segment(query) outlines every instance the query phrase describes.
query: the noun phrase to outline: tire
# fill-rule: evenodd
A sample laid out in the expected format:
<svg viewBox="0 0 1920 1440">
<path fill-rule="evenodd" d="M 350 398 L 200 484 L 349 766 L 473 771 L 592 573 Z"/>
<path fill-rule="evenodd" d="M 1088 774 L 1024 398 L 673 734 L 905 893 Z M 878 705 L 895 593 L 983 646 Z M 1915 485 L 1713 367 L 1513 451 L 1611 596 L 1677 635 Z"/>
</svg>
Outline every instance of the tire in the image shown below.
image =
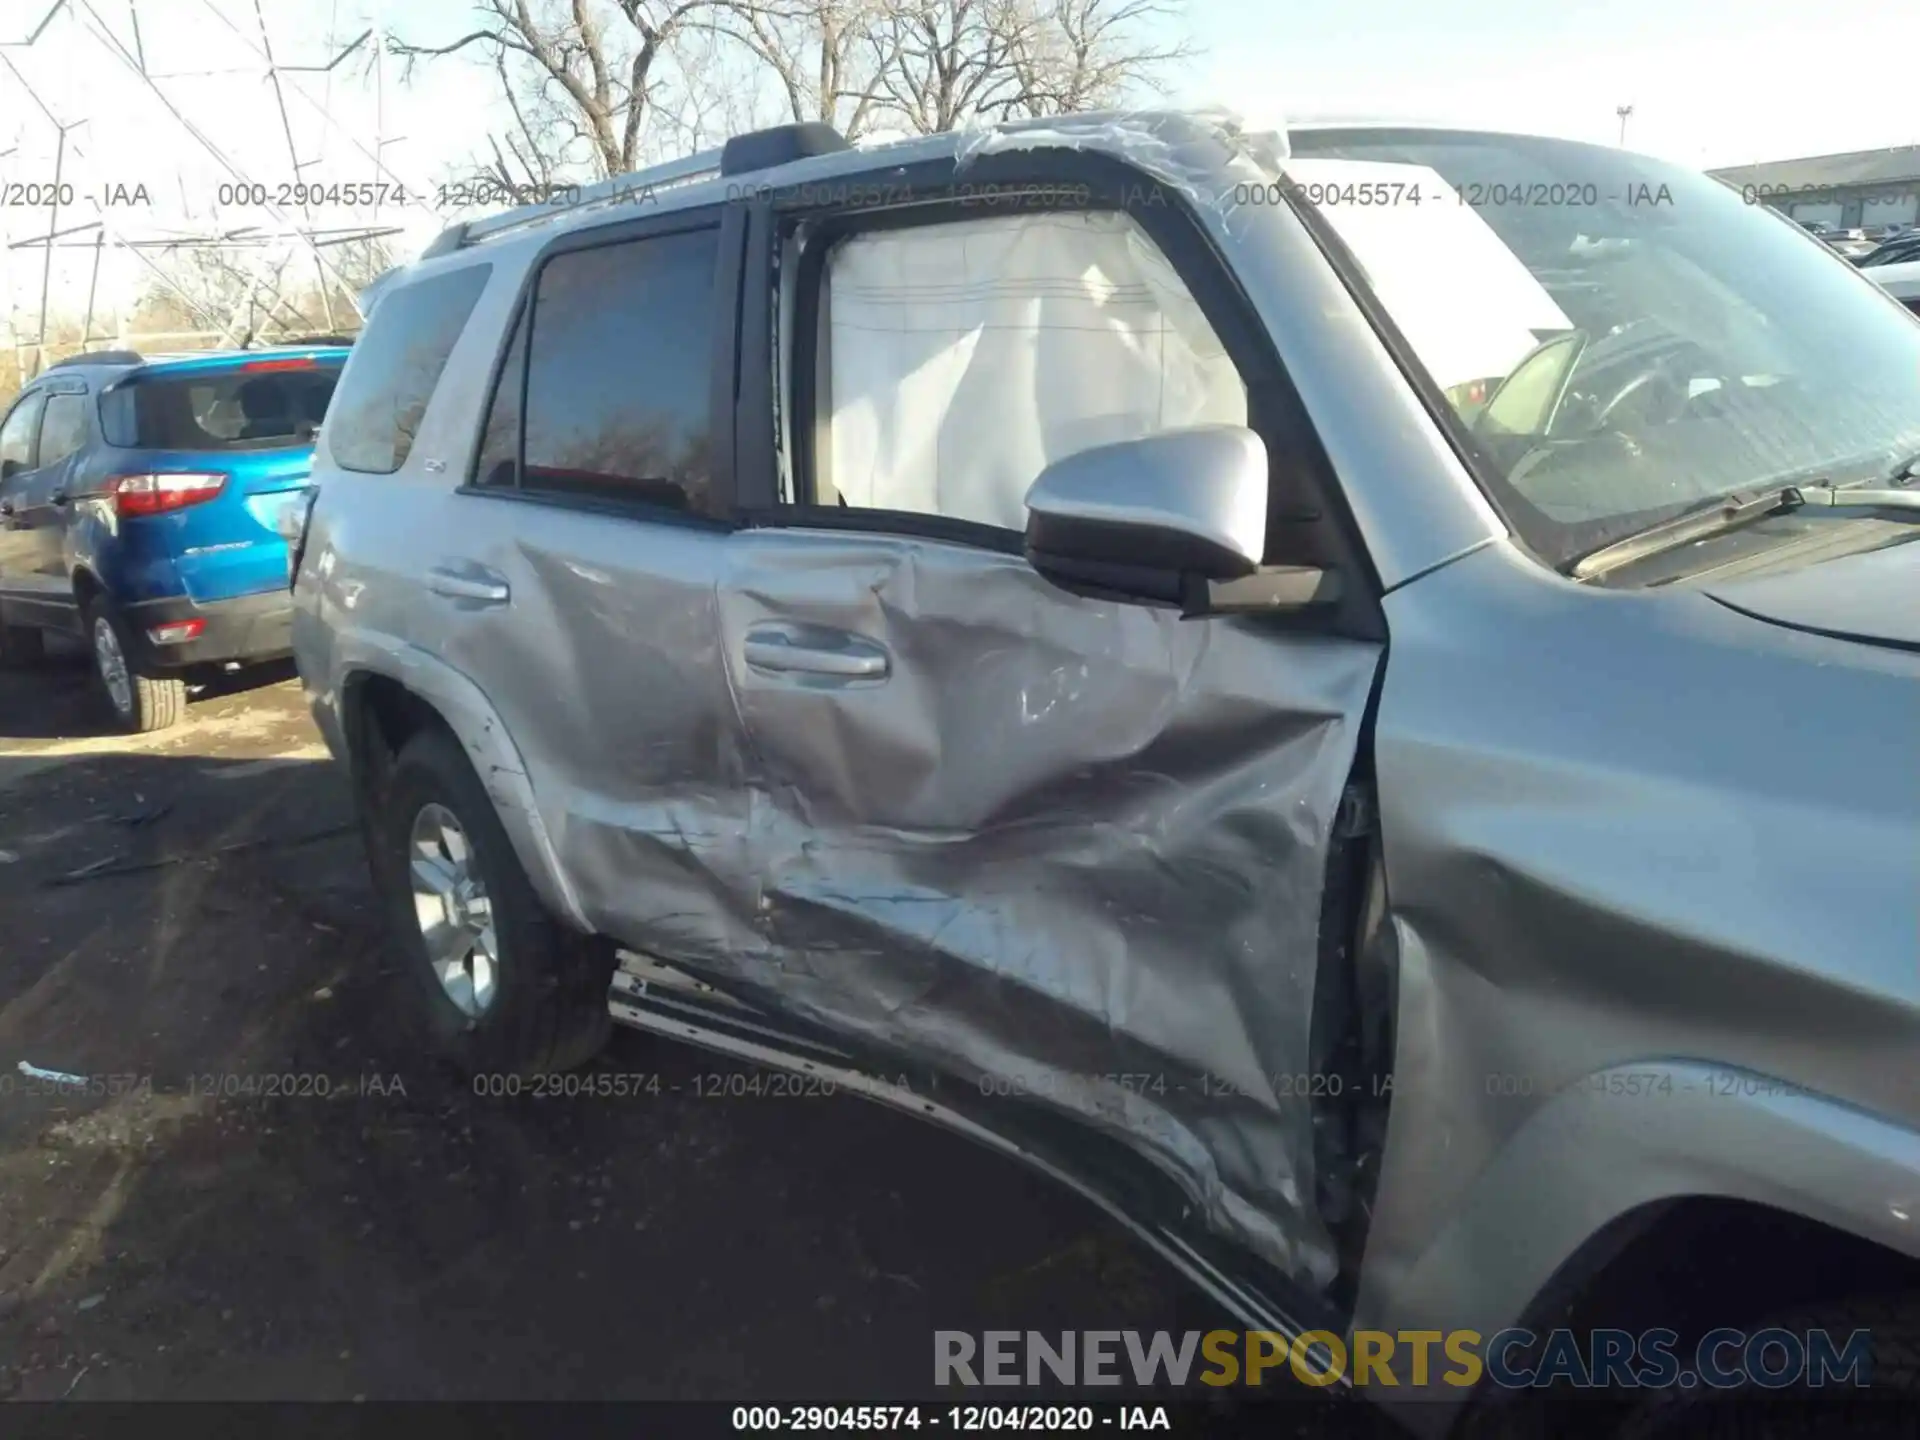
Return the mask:
<svg viewBox="0 0 1920 1440">
<path fill-rule="evenodd" d="M 604 938 L 582 936 L 554 918 L 543 906 L 518 861 L 491 799 L 457 742 L 443 730 L 428 728 L 409 740 L 378 785 L 362 792 L 362 803 L 374 807 L 362 826 L 409 995 L 409 1008 L 427 1045 L 468 1073 L 536 1074 L 578 1068 L 604 1048 L 611 1031 L 608 993 L 615 965 L 615 947 Z M 415 889 L 414 860 L 425 857 L 446 881 L 453 848 L 429 846 L 430 855 L 420 850 L 423 834 L 446 836 L 448 816 L 468 853 L 465 871 L 485 895 L 486 910 L 476 915 L 469 893 L 424 902 L 436 919 L 452 913 L 480 938 L 465 963 L 465 981 L 448 985 L 436 972 Z M 482 970 L 492 987 L 483 998 Z"/>
<path fill-rule="evenodd" d="M 1748 1382 L 1726 1390 L 1699 1385 L 1667 1388 L 1648 1395 L 1616 1433 L 1616 1440 L 1667 1440 L 1671 1437 L 1724 1437 L 1728 1440 L 1764 1433 L 1771 1440 L 1819 1440 L 1830 1435 L 1867 1436 L 1882 1433 L 1912 1435 L 1912 1416 L 1920 1406 L 1920 1295 L 1878 1296 L 1812 1310 L 1766 1325 L 1743 1326 L 1749 1333 L 1778 1327 L 1804 1338 L 1809 1331 L 1824 1330 L 1840 1349 L 1854 1331 L 1869 1331 L 1870 1365 L 1865 1387 L 1843 1382 L 1818 1387 L 1802 1383 L 1774 1390 Z"/>
<path fill-rule="evenodd" d="M 45 636 L 41 628 L 0 624 L 0 667 L 21 668 L 39 664 L 45 657 Z"/>
<path fill-rule="evenodd" d="M 187 702 L 185 682 L 176 676 L 143 673 L 137 667 L 125 624 L 111 606 L 98 601 L 86 608 L 86 626 L 95 677 L 112 716 L 122 730 L 131 733 L 149 733 L 170 728 L 184 719 Z M 118 677 L 112 672 L 117 660 Z"/>
</svg>

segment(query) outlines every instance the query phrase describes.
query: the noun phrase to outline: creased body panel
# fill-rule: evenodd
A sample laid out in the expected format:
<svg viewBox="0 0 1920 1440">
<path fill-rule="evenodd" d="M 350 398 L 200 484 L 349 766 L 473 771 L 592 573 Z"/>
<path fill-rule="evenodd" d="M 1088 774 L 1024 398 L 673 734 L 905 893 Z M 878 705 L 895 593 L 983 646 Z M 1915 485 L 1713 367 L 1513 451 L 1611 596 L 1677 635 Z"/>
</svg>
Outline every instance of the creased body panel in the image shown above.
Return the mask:
<svg viewBox="0 0 1920 1440">
<path fill-rule="evenodd" d="M 736 857 L 713 867 L 726 874 L 736 865 L 747 812 L 736 715 L 718 657 L 712 595 L 726 537 L 713 532 L 549 506 L 456 495 L 464 555 L 511 588 L 511 606 L 481 607 L 434 598 L 434 611 L 445 656 L 494 697 L 503 721 L 525 750 L 526 764 L 565 874 L 590 926 L 641 945 L 658 927 L 684 924 L 715 941 L 732 904 L 713 894 L 708 852 Z"/>
<path fill-rule="evenodd" d="M 1319 910 L 1331 822 L 1352 764 L 1359 721 L 1380 655 L 1370 644 L 1277 636 L 1244 622 L 1182 621 L 1171 613 L 1069 597 L 1010 555 L 927 542 L 818 532 L 758 531 L 731 540 L 719 600 L 726 659 L 751 751 L 745 846 L 708 852 L 702 864 L 724 867 L 754 943 L 738 945 L 743 928 L 651 927 L 653 949 L 713 966 L 806 1016 L 1085 1117 L 1149 1155 L 1183 1183 L 1211 1223 L 1306 1281 L 1330 1278 L 1331 1248 L 1311 1210 L 1311 1137 L 1300 1075 L 1306 1070 Z M 771 626 L 851 639 L 888 659 L 885 678 L 807 675 L 748 664 L 748 638 Z"/>
<path fill-rule="evenodd" d="M 1395 1092 L 1359 1301 L 1360 1326 L 1496 1329 L 1514 1323 L 1559 1265 L 1601 1225 L 1651 1199 L 1722 1194 L 1810 1214 L 1788 1179 L 1806 1172 L 1807 1145 L 1741 1111 L 1743 1097 L 1798 1096 L 1914 1132 L 1920 1123 L 1910 1061 L 1920 1037 L 1920 846 L 1912 735 L 1920 656 L 1825 639 L 1742 615 L 1681 584 L 1625 593 L 1572 585 L 1498 544 L 1425 577 L 1387 602 L 1394 643 L 1373 735 L 1385 859 L 1400 956 Z M 1891 1191 L 1828 1194 L 1823 1218 L 1879 1241 L 1881 1230 L 1840 1218 L 1840 1200 L 1875 1219 L 1911 1212 L 1911 1183 Z M 1718 1105 L 1726 1118 L 1710 1141 L 1679 1138 Z M 1570 1127 L 1582 1166 L 1558 1168 L 1569 1148 L 1554 1127 Z M 1730 1137 L 1773 1133 L 1741 1157 Z M 1869 1132 L 1835 1120 L 1830 1139 Z"/>
</svg>

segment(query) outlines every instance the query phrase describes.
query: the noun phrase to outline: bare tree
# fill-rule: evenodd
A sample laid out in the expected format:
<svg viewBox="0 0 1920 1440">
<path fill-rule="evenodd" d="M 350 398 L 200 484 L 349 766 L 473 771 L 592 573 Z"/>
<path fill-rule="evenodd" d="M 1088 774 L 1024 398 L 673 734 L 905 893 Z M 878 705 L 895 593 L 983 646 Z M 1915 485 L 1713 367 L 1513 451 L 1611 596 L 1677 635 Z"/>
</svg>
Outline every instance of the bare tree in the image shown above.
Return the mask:
<svg viewBox="0 0 1920 1440">
<path fill-rule="evenodd" d="M 243 252 L 217 245 L 186 246 L 163 255 L 155 264 L 160 275 L 141 297 L 133 316 L 133 328 L 152 332 L 224 334 L 237 346 L 326 330 L 329 305 L 335 318 L 355 315 L 352 297 L 394 263 L 386 240 L 374 236 L 330 247 L 328 270 L 331 292 L 324 299 L 315 284 L 292 290 L 285 282 L 302 250 L 291 244 L 263 257 L 259 264 L 244 263 Z"/>
<path fill-rule="evenodd" d="M 1135 94 L 1161 91 L 1169 72 L 1194 56 L 1194 47 L 1186 40 L 1156 43 L 1151 37 L 1157 28 L 1179 34 L 1181 17 L 1175 7 L 1161 0 L 1044 0 L 1010 47 L 1013 67 L 1019 76 L 1019 98 L 1012 109 L 1031 116 L 1112 108 Z"/>
<path fill-rule="evenodd" d="M 477 28 L 444 44 L 420 43 L 395 35 L 389 52 L 413 60 L 473 50 L 488 56 L 503 82 L 517 123 L 503 145 L 495 139 L 493 167 L 541 179 L 581 153 L 598 177 L 617 175 L 635 169 L 667 61 L 695 18 L 720 0 L 474 0 Z"/>
<path fill-rule="evenodd" d="M 740 46 L 752 57 L 792 121 L 825 121 L 853 140 L 873 129 L 883 109 L 881 77 L 897 56 L 883 27 L 898 0 L 727 0 L 703 18 L 702 26 Z"/>
<path fill-rule="evenodd" d="M 192 245 L 164 251 L 154 263 L 159 276 L 142 295 L 132 316 L 134 329 L 158 332 L 224 332 L 244 347 L 266 325 L 277 319 L 282 326 L 300 327 L 305 317 L 279 292 L 294 255 L 290 246 L 256 264 L 244 263 L 241 251 L 216 245 Z"/>
<path fill-rule="evenodd" d="M 1139 92 L 1157 88 L 1173 65 L 1193 54 L 1190 44 L 1155 40 L 1156 26 L 1173 28 L 1178 10 L 1169 0 L 891 0 L 867 44 L 881 111 L 922 134 L 951 129 L 973 118 L 1003 119 L 1111 107 Z"/>
<path fill-rule="evenodd" d="M 528 103 L 523 105 L 515 79 L 508 71 L 508 52 L 502 50 L 492 57 L 495 71 L 515 124 L 504 136 L 488 135 L 492 162 L 479 166 L 479 175 L 510 191 L 521 186 L 542 191 L 556 183 L 556 166 L 560 157 L 546 141 L 546 131 L 536 131 L 528 116 L 529 108 L 549 112 L 554 108 L 543 87 L 536 83 Z"/>
<path fill-rule="evenodd" d="M 471 51 L 488 58 L 513 121 L 503 133 L 489 136 L 477 172 L 508 187 L 545 186 L 578 163 L 605 177 L 637 168 L 644 150 L 667 142 L 694 149 L 766 121 L 766 101 L 793 120 L 826 120 L 853 139 L 885 126 L 931 134 L 980 117 L 1003 119 L 1109 106 L 1155 85 L 1190 49 L 1161 37 L 1177 31 L 1177 0 L 472 0 L 477 28 L 439 44 L 394 37 L 389 51 L 413 61 Z"/>
<path fill-rule="evenodd" d="M 348 297 L 359 293 L 398 262 L 388 237 L 378 235 L 347 240 L 330 246 L 329 273 L 335 283 L 334 308 L 337 313 L 343 310 L 351 315 L 353 307 Z M 300 296 L 300 304 L 310 309 L 317 300 L 317 295 Z"/>
<path fill-rule="evenodd" d="M 897 0 L 885 6 L 866 44 L 873 67 L 878 108 L 908 129 L 924 134 L 950 130 L 973 116 L 1003 114 L 1017 101 L 1019 78 L 1013 66 L 1013 43 L 1024 27 L 1025 0 Z"/>
<path fill-rule="evenodd" d="M 685 153 L 713 148 L 732 136 L 782 122 L 781 107 L 769 91 L 766 62 L 721 27 L 703 23 L 685 36 L 676 48 L 670 74 L 656 88 L 651 130 L 657 149 Z"/>
</svg>

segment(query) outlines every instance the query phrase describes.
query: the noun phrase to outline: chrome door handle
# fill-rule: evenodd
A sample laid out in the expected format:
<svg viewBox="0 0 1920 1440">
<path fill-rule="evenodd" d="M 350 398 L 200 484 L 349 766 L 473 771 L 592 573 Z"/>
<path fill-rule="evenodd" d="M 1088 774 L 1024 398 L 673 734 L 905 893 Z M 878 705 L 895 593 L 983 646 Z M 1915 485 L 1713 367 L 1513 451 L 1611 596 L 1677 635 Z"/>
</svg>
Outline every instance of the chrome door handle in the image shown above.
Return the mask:
<svg viewBox="0 0 1920 1440">
<path fill-rule="evenodd" d="M 441 568 L 429 571 L 428 588 L 432 593 L 450 598 L 467 600 L 490 604 L 506 604 L 510 599 L 510 587 L 502 581 L 477 578 Z"/>
<path fill-rule="evenodd" d="M 813 644 L 810 637 L 796 637 L 783 626 L 769 626 L 748 634 L 741 653 L 749 667 L 767 672 L 805 674 L 844 679 L 884 679 L 891 671 L 887 653 L 877 645 L 855 636 L 832 636 Z"/>
</svg>

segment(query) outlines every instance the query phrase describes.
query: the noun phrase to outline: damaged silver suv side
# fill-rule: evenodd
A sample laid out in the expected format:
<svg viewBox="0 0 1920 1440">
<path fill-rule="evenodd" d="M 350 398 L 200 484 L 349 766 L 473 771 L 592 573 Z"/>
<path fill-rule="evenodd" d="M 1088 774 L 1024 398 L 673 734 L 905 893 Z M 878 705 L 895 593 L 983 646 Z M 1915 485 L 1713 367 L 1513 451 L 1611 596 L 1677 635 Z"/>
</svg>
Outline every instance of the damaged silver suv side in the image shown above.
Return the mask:
<svg viewBox="0 0 1920 1440">
<path fill-rule="evenodd" d="M 328 413 L 296 579 L 296 649 L 315 718 L 357 787 L 370 861 L 434 1042 L 474 1068 L 552 1068 L 589 1060 L 615 1021 L 839 1081 L 1021 1156 L 1094 1198 L 1255 1329 L 1496 1332 L 1574 1315 L 1604 1325 L 1709 1233 L 1730 1258 L 1766 1255 L 1778 1281 L 1740 1313 L 1656 1307 L 1659 1325 L 1744 1324 L 1912 1280 L 1920 1102 L 1908 1076 L 1920 997 L 1920 797 L 1910 762 L 1920 678 L 1920 557 L 1907 462 L 1920 451 L 1920 324 L 1794 226 L 1700 176 L 1614 150 L 1523 137 L 1367 126 L 1254 135 L 1219 117 L 1129 113 L 1010 125 L 856 151 L 824 126 L 784 127 L 547 205 L 458 226 L 385 284 Z M 1466 1392 L 1438 1385 L 1409 1423 L 1451 1424 Z"/>
</svg>

